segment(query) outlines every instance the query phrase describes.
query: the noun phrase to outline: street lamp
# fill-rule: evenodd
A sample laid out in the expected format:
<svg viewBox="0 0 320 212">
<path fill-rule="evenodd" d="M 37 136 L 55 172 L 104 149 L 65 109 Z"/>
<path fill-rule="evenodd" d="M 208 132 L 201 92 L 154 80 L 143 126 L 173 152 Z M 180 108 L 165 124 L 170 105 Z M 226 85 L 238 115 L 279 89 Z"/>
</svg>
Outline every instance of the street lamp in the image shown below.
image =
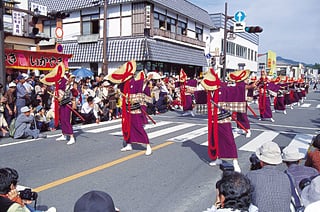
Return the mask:
<svg viewBox="0 0 320 212">
<path fill-rule="evenodd" d="M 4 37 L 5 39 L 4 32 L 4 26 L 3 17 L 4 13 L 3 0 L 0 0 L 0 58 L 1 56 L 0 65 L 0 82 L 4 87 L 6 83 L 6 77 L 5 62 L 5 58 L 4 41 Z"/>
</svg>

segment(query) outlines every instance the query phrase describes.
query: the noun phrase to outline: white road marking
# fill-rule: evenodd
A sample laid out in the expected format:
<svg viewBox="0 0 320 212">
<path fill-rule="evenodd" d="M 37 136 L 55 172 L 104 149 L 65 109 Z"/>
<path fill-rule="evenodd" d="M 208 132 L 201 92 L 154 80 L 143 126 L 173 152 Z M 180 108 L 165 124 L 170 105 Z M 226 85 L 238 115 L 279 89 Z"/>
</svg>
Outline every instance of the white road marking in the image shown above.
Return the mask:
<svg viewBox="0 0 320 212">
<path fill-rule="evenodd" d="M 188 133 L 183 134 L 179 136 L 168 139 L 167 141 L 177 142 L 181 142 L 181 143 L 192 139 L 208 133 L 208 127 L 204 127 L 196 130 L 194 130 Z"/>
<path fill-rule="evenodd" d="M 265 142 L 273 140 L 275 137 L 279 135 L 279 133 L 278 132 L 270 131 L 265 131 L 250 141 L 246 144 L 242 146 L 239 150 L 247 151 L 251 152 L 255 152 L 257 148 L 261 146 Z"/>
<path fill-rule="evenodd" d="M 312 105 L 308 103 L 304 103 L 299 107 L 306 108 L 311 106 Z"/>
<path fill-rule="evenodd" d="M 319 103 L 316 107 L 316 108 L 320 108 L 320 104 Z"/>
<path fill-rule="evenodd" d="M 311 143 L 313 138 L 313 135 L 307 134 L 297 134 L 294 138 L 290 143 L 288 146 L 298 148 L 299 150 L 299 152 L 303 153 L 305 156 Z"/>
</svg>

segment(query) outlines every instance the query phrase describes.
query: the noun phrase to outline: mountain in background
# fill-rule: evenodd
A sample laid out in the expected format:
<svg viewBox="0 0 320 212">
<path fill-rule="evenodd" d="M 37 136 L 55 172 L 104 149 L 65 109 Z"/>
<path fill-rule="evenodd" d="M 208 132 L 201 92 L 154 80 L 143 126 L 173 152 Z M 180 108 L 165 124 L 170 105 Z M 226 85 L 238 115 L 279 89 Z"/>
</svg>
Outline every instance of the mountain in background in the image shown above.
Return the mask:
<svg viewBox="0 0 320 212">
<path fill-rule="evenodd" d="M 284 58 L 280 56 L 278 56 L 276 57 L 277 63 L 282 64 L 298 65 L 299 65 L 299 63 L 303 64 L 303 66 L 313 66 L 313 64 L 308 64 L 301 62 L 296 61 L 289 59 Z"/>
</svg>

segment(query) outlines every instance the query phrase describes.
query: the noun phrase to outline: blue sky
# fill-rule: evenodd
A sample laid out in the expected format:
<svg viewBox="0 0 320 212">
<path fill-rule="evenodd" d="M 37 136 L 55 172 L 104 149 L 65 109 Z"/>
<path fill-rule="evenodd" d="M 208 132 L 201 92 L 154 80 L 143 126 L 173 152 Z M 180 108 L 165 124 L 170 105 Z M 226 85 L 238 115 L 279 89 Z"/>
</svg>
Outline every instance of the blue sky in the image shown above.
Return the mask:
<svg viewBox="0 0 320 212">
<path fill-rule="evenodd" d="M 289 59 L 310 64 L 320 63 L 320 0 L 226 0 L 187 0 L 190 2 L 211 13 L 224 13 L 225 9 L 225 1 L 228 5 L 228 15 L 232 16 L 238 11 L 243 11 L 246 13 L 246 17 L 245 21 L 247 26 L 252 25 L 258 25 L 263 28 L 263 32 L 259 34 L 260 39 L 259 48 L 259 53 L 264 53 L 270 50 L 275 51 L 277 55 Z"/>
</svg>

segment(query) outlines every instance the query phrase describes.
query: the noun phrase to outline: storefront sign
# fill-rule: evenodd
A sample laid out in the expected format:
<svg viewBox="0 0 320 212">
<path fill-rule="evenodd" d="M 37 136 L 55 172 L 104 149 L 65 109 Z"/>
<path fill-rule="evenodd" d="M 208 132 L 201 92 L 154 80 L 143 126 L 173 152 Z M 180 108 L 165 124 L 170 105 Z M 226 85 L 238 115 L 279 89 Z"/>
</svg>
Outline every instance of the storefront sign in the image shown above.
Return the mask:
<svg viewBox="0 0 320 212">
<path fill-rule="evenodd" d="M 29 51 L 19 50 L 9 49 L 5 49 L 5 65 L 7 69 L 36 69 L 44 71 L 45 70 L 49 71 L 53 69 L 55 66 L 61 62 L 63 62 L 67 70 L 68 70 L 68 59 L 72 57 L 72 55 L 70 54 L 62 54 L 51 52 L 43 52 Z"/>
</svg>

